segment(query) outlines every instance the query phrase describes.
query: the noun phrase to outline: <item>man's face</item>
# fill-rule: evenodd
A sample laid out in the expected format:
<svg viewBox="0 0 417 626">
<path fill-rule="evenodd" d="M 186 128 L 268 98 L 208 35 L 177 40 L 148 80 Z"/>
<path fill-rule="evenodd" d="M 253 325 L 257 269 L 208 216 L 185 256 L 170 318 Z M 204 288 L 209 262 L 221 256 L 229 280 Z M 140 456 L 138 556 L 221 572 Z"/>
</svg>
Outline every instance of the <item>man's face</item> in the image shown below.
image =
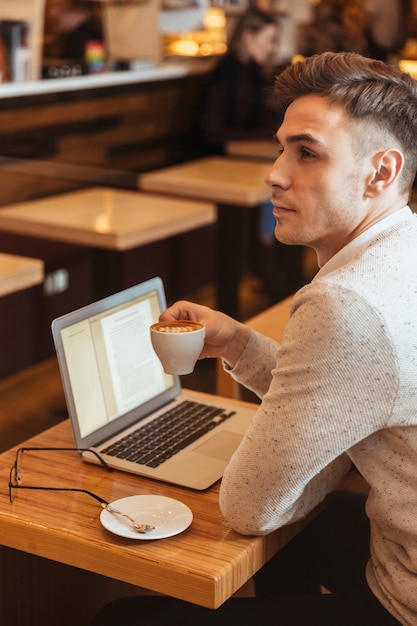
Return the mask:
<svg viewBox="0 0 417 626">
<path fill-rule="evenodd" d="M 365 195 L 366 184 L 372 173 L 371 158 L 357 153 L 358 143 L 355 139 L 358 127 L 348 116 L 341 105 L 330 104 L 327 99 L 316 95 L 309 95 L 297 99 L 287 109 L 283 122 L 277 133 L 281 151 L 266 180 L 272 191 L 273 212 L 276 219 L 275 234 L 278 240 L 285 243 L 310 246 L 316 250 L 320 266 L 364 229 L 367 221 L 368 199 Z"/>
</svg>

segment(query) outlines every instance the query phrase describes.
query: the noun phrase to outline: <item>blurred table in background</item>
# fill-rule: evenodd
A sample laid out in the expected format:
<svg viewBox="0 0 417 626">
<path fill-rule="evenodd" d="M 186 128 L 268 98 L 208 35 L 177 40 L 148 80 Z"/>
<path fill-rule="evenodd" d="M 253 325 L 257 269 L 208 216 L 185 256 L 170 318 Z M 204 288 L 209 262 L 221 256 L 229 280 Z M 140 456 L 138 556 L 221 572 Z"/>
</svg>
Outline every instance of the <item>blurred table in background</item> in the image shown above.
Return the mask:
<svg viewBox="0 0 417 626">
<path fill-rule="evenodd" d="M 233 140 L 226 143 L 226 153 L 231 156 L 236 157 L 241 157 L 267 160 L 271 162 L 271 165 L 276 159 L 279 152 L 279 147 L 276 141 L 272 139 L 262 139 L 258 140 Z"/>
<path fill-rule="evenodd" d="M 35 346 L 35 337 L 38 330 L 37 326 L 36 303 L 37 293 L 41 290 L 44 277 L 44 264 L 42 260 L 13 254 L 0 253 L 0 342 L 1 348 L 0 371 L 0 380 L 5 377 L 31 364 L 34 360 Z"/>
<path fill-rule="evenodd" d="M 94 297 L 98 299 L 128 286 L 124 279 L 123 252 L 155 242 L 166 240 L 176 235 L 214 223 L 217 217 L 214 203 L 185 200 L 152 194 L 106 188 L 92 188 L 66 193 L 5 207 L 0 210 L 0 231 L 32 237 L 90 247 L 94 254 Z M 176 268 L 175 251 L 169 261 L 171 267 Z M 153 268 L 148 267 L 149 277 L 153 276 Z M 145 274 L 138 274 L 141 281 Z"/>
<path fill-rule="evenodd" d="M 41 260 L 20 256 L 10 254 L 0 253 L 0 296 L 8 295 L 17 291 L 31 287 L 38 284 L 42 283 L 44 276 L 44 265 Z"/>
<path fill-rule="evenodd" d="M 217 203 L 218 211 L 217 260 L 217 307 L 224 312 L 239 318 L 238 288 L 241 276 L 244 229 L 245 210 L 252 210 L 270 199 L 271 193 L 265 182 L 268 166 L 260 160 L 241 159 L 229 157 L 208 157 L 138 175 L 138 187 L 144 191 L 159 193 L 167 193 L 188 198 L 211 201 Z"/>
</svg>

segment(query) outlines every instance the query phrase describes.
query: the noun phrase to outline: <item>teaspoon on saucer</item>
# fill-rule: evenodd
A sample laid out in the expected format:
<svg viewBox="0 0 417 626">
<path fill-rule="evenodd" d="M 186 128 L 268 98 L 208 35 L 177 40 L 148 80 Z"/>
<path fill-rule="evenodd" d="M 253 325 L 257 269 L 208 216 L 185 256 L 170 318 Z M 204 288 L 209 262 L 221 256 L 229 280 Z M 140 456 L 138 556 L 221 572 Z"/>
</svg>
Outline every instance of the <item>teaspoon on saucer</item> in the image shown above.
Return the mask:
<svg viewBox="0 0 417 626">
<path fill-rule="evenodd" d="M 102 508 L 114 514 L 119 515 L 127 519 L 136 531 L 140 533 L 146 533 L 155 529 L 155 527 L 151 525 L 145 524 L 141 524 L 135 521 L 132 517 L 125 513 L 115 508 L 108 503 L 102 502 L 101 504 Z"/>
</svg>

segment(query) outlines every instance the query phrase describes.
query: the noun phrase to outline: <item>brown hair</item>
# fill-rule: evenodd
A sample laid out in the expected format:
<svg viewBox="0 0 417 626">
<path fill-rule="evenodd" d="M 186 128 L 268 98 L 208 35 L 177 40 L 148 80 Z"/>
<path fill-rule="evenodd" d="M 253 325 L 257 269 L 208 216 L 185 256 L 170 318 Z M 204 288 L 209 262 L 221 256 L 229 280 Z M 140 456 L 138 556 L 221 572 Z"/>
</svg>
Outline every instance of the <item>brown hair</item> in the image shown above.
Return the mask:
<svg viewBox="0 0 417 626">
<path fill-rule="evenodd" d="M 251 7 L 241 16 L 234 30 L 229 42 L 229 49 L 238 59 L 242 53 L 242 37 L 244 33 L 248 31 L 255 34 L 261 30 L 266 26 L 271 24 L 277 27 L 277 21 L 273 16 L 266 12 L 255 7 Z"/>
<path fill-rule="evenodd" d="M 377 140 L 386 142 L 387 137 L 395 140 L 404 153 L 405 163 L 402 175 L 404 188 L 409 189 L 413 182 L 417 167 L 417 82 L 397 67 L 350 52 L 327 52 L 309 57 L 286 68 L 275 80 L 273 102 L 282 115 L 293 101 L 305 95 L 317 94 L 326 97 L 332 102 L 343 106 L 353 120 L 367 123 L 360 126 L 367 136 L 362 137 L 362 145 L 369 141 L 373 143 Z"/>
</svg>

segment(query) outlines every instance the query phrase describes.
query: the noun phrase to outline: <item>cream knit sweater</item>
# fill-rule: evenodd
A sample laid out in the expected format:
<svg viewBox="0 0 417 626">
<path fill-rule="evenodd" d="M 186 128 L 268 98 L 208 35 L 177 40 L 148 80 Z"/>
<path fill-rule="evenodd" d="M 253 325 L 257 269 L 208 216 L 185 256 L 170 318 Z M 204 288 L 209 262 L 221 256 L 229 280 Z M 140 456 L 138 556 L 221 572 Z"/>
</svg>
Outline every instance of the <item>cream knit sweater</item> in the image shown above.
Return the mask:
<svg viewBox="0 0 417 626">
<path fill-rule="evenodd" d="M 366 508 L 371 522 L 371 557 L 367 569 L 368 584 L 384 606 L 403 624 L 417 625 L 417 217 L 405 207 L 347 246 L 325 265 L 310 284 L 302 288 L 294 297 L 290 318 L 281 346 L 253 331 L 243 354 L 231 373 L 234 378 L 258 394 L 262 402 L 242 443 L 225 470 L 220 493 L 220 506 L 225 517 L 238 532 L 245 534 L 264 534 L 303 517 L 336 487 L 353 463 L 371 486 Z"/>
</svg>

